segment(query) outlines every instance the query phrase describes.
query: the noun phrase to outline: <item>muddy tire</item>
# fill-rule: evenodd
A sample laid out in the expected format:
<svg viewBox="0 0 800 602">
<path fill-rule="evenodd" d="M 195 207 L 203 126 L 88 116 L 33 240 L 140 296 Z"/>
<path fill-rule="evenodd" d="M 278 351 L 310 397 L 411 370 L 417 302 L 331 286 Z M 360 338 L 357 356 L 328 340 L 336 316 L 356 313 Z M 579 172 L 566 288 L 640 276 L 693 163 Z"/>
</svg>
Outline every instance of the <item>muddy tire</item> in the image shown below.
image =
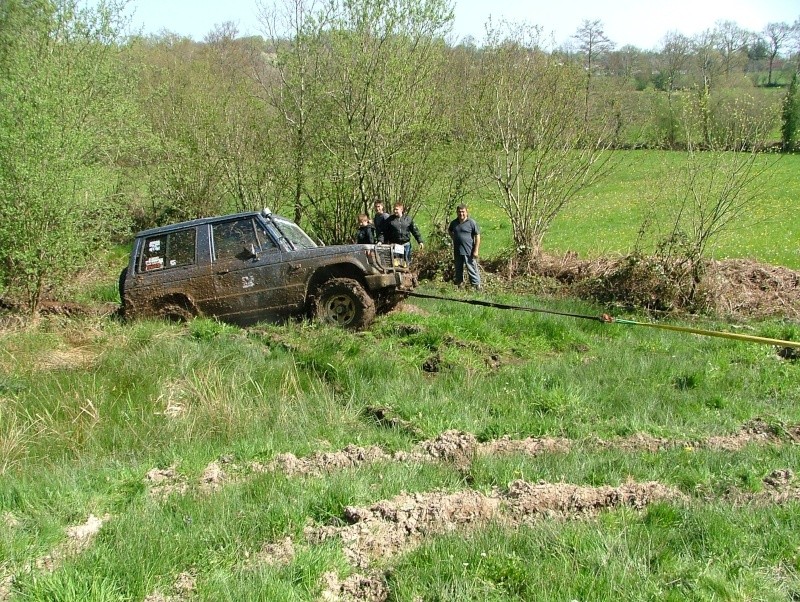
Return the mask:
<svg viewBox="0 0 800 602">
<path fill-rule="evenodd" d="M 197 315 L 194 310 L 188 303 L 168 302 L 160 305 L 154 310 L 154 315 L 158 318 L 172 322 L 182 323 L 191 321 Z"/>
<path fill-rule="evenodd" d="M 328 281 L 321 286 L 316 295 L 314 307 L 314 315 L 316 319 L 351 330 L 360 330 L 366 328 L 373 322 L 376 312 L 375 302 L 356 280 L 344 278 L 336 278 Z"/>
</svg>

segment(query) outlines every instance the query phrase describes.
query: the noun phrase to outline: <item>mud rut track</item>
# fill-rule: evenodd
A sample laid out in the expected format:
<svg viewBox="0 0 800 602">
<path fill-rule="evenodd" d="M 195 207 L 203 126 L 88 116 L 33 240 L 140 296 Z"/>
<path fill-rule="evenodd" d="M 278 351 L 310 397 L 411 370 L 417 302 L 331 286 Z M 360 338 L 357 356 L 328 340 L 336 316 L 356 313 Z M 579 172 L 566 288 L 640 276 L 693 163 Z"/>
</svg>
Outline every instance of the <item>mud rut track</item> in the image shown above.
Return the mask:
<svg viewBox="0 0 800 602">
<path fill-rule="evenodd" d="M 241 564 L 243 570 L 260 564 L 279 565 L 293 561 L 296 546 L 311 546 L 330 540 L 338 541 L 354 572 L 343 580 L 335 573 L 324 574 L 322 600 L 384 601 L 390 594 L 383 569 L 378 568 L 385 560 L 413 549 L 427 538 L 450 532 L 462 532 L 492 523 L 510 528 L 543 520 L 588 520 L 603 511 L 624 507 L 641 509 L 654 502 L 688 503 L 688 497 L 675 488 L 656 482 L 627 482 L 619 486 L 582 486 L 566 483 L 528 482 L 516 479 L 504 489 L 494 488 L 488 494 L 469 489 L 453 492 L 438 491 L 406 493 L 365 506 L 345 506 L 341 519 L 344 525 L 306 525 L 303 542 L 297 542 L 290 538 L 265 543 L 256 555 L 245 554 Z M 179 474 L 175 467 L 149 470 L 144 479 L 150 495 L 159 500 L 194 492 L 210 495 L 229 483 L 237 483 L 264 472 L 279 472 L 291 477 L 315 477 L 379 462 L 419 463 L 444 462 L 466 471 L 476 457 L 509 454 L 537 455 L 570 452 L 574 442 L 563 438 L 500 439 L 479 443 L 473 434 L 448 430 L 437 437 L 420 443 L 411 450 L 389 453 L 377 446 L 361 447 L 350 445 L 338 452 L 319 452 L 300 458 L 290 453 L 277 454 L 267 465 L 257 462 L 238 464 L 229 456 L 211 462 L 195 482 Z M 642 434 L 611 440 L 594 439 L 588 444 L 605 449 L 618 449 L 631 452 L 656 452 L 677 448 L 734 451 L 748 445 L 800 445 L 800 425 L 776 429 L 757 418 L 743 425 L 738 433 L 699 440 L 671 440 Z M 90 515 L 85 523 L 65 529 L 66 540 L 56 549 L 21 570 L 47 572 L 55 570 L 63 560 L 88 548 L 104 523 L 114 518 L 107 514 L 100 518 Z M 724 499 L 733 504 L 779 504 L 800 500 L 800 488 L 791 469 L 776 469 L 763 477 L 765 489 L 759 493 L 729 492 Z M 190 598 L 197 578 L 188 571 L 177 574 L 169 596 L 157 591 L 145 597 L 145 602 L 181 601 Z M 14 577 L 0 574 L 0 602 L 9 599 Z M 14 516 L 3 516 L 4 527 L 16 528 Z"/>
</svg>

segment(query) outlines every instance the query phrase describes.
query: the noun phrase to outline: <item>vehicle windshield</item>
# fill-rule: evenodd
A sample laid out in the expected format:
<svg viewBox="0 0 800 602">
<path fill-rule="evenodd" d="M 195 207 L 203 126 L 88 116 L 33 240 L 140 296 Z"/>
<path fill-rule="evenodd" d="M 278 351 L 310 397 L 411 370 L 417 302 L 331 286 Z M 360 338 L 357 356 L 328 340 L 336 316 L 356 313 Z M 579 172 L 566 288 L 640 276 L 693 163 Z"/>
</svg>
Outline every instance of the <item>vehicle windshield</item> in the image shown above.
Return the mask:
<svg viewBox="0 0 800 602">
<path fill-rule="evenodd" d="M 283 236 L 291 245 L 295 249 L 307 249 L 314 248 L 318 246 L 298 225 L 288 220 L 272 216 L 271 220 L 276 227 Z"/>
</svg>

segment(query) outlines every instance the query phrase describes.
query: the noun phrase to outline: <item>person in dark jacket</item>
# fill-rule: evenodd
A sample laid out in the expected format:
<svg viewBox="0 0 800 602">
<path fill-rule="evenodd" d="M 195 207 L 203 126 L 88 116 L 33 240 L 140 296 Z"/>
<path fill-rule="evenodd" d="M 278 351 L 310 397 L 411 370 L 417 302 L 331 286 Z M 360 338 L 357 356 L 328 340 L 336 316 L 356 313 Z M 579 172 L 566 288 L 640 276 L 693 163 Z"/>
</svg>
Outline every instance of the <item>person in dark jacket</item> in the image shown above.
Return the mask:
<svg viewBox="0 0 800 602">
<path fill-rule="evenodd" d="M 477 261 L 479 253 L 480 241 L 480 229 L 476 222 L 468 216 L 468 210 L 466 205 L 461 204 L 457 208 L 457 217 L 449 225 L 448 230 L 453 242 L 455 269 L 454 283 L 458 286 L 463 285 L 463 273 L 465 265 L 472 286 L 479 290 L 481 289 L 480 275 Z"/>
<path fill-rule="evenodd" d="M 405 260 L 410 266 L 411 260 L 411 237 L 413 236 L 421 250 L 425 246 L 420 231 L 410 216 L 404 214 L 404 206 L 401 202 L 394 205 L 394 212 L 384 221 L 382 231 L 378 233 L 379 241 L 394 244 L 400 244 L 404 246 L 405 252 Z"/>
<path fill-rule="evenodd" d="M 356 238 L 356 244 L 374 244 L 376 241 L 376 236 L 375 229 L 370 220 L 368 215 L 363 213 L 358 216 L 358 226 L 359 226 Z"/>
<path fill-rule="evenodd" d="M 380 238 L 385 220 L 389 218 L 389 214 L 384 210 L 384 203 L 379 200 L 374 200 L 374 215 L 373 222 L 377 236 Z"/>
</svg>

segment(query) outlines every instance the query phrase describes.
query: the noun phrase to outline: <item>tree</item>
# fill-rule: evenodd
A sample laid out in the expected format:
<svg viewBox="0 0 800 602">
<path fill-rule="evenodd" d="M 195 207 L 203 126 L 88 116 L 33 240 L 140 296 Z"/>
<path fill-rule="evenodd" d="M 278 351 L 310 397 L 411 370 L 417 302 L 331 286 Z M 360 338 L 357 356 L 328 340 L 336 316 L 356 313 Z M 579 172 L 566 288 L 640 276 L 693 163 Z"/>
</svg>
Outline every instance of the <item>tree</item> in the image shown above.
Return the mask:
<svg viewBox="0 0 800 602">
<path fill-rule="evenodd" d="M 734 22 L 725 20 L 717 22 L 715 27 L 714 36 L 718 50 L 721 56 L 722 64 L 722 68 L 726 76 L 730 76 L 735 67 L 739 65 L 746 56 L 746 51 L 748 43 L 752 35 L 747 31 Z"/>
<path fill-rule="evenodd" d="M 798 140 L 800 137 L 800 93 L 798 90 L 798 73 L 794 72 L 786 96 L 783 101 L 782 114 L 781 140 L 783 152 L 791 152 L 798 149 Z"/>
<path fill-rule="evenodd" d="M 699 80 L 696 86 L 697 106 L 701 120 L 703 139 L 707 147 L 711 145 L 712 131 L 712 120 L 711 91 L 716 82 L 717 78 L 721 73 L 722 64 L 718 47 L 719 43 L 717 33 L 706 30 L 694 38 L 693 47 Z"/>
<path fill-rule="evenodd" d="M 785 23 L 779 23 L 769 23 L 764 29 L 763 33 L 768 43 L 768 58 L 769 62 L 768 81 L 768 85 L 771 86 L 772 82 L 773 69 L 775 60 L 784 44 L 791 35 L 791 26 Z"/>
<path fill-rule="evenodd" d="M 687 105 L 682 116 L 682 124 L 686 131 L 687 146 L 684 166 L 665 180 L 673 183 L 672 188 L 659 191 L 665 206 L 669 208 L 670 220 L 667 233 L 657 241 L 657 250 L 668 274 L 679 281 L 688 275 L 690 282 L 687 298 L 692 301 L 704 272 L 704 261 L 713 242 L 749 214 L 759 190 L 758 186 L 771 161 L 760 154 L 771 119 L 766 115 L 757 115 L 749 105 L 751 100 L 741 99 L 729 110 L 730 116 L 725 128 L 717 128 L 708 139 L 704 121 L 704 108 L 700 100 Z M 696 140 L 703 140 L 703 147 L 698 147 Z"/>
<path fill-rule="evenodd" d="M 475 155 L 480 171 L 500 194 L 494 200 L 511 221 L 516 256 L 523 261 L 535 260 L 540 254 L 544 237 L 556 216 L 581 192 L 597 180 L 609 165 L 610 149 L 616 127 L 615 120 L 610 118 L 607 104 L 598 98 L 587 106 L 581 93 L 585 85 L 585 69 L 573 63 L 566 63 L 539 48 L 539 30 L 512 31 L 507 37 L 496 31 L 491 33 L 481 56 L 480 73 L 471 92 L 473 125 L 471 134 L 476 147 Z"/>
<path fill-rule="evenodd" d="M 674 99 L 675 91 L 681 87 L 679 82 L 683 80 L 691 61 L 692 42 L 689 38 L 677 32 L 670 32 L 662 39 L 662 48 L 659 54 L 659 73 L 658 80 L 660 88 L 666 92 L 666 107 L 657 111 L 657 119 L 659 134 L 657 141 L 665 143 L 667 147 L 674 148 L 677 143 L 680 131 Z"/>
<path fill-rule="evenodd" d="M 578 43 L 578 49 L 583 57 L 583 65 L 585 72 L 585 84 L 584 93 L 585 105 L 584 120 L 588 122 L 589 100 L 593 75 L 598 65 L 599 60 L 614 49 L 614 43 L 605 35 L 602 22 L 598 20 L 591 21 L 585 20 L 573 36 Z"/>
<path fill-rule="evenodd" d="M 287 130 L 292 132 L 295 170 L 310 166 L 297 188 L 302 190 L 302 208 L 311 228 L 330 242 L 348 242 L 352 236 L 354 215 L 367 210 L 375 196 L 390 204 L 402 200 L 408 208 L 421 203 L 424 192 L 434 178 L 433 150 L 442 137 L 440 116 L 434 111 L 436 86 L 434 78 L 443 55 L 444 37 L 453 16 L 446 0 L 358 0 L 331 2 L 296 23 L 289 46 L 279 50 L 281 105 Z"/>
<path fill-rule="evenodd" d="M 122 12 L 125 4 L 101 1 L 95 8 L 82 8 L 76 0 L 7 0 L 0 4 L 0 187 L 0 276 L 6 291 L 20 296 L 23 303 L 35 314 L 43 297 L 71 276 L 111 238 L 110 233 L 121 228 L 117 200 L 108 192 L 114 185 L 114 166 L 124 157 L 139 123 L 130 88 L 131 77 L 120 60 L 118 40 L 124 23 Z"/>
<path fill-rule="evenodd" d="M 256 90 L 249 76 L 253 55 L 259 55 L 264 44 L 258 39 L 237 38 L 238 32 L 231 23 L 223 23 L 212 30 L 202 43 L 167 33 L 155 37 L 135 39 L 128 53 L 129 60 L 140 65 L 141 73 L 138 97 L 142 111 L 147 116 L 158 147 L 148 162 L 149 198 L 153 206 L 145 209 L 141 227 L 237 210 L 253 209 L 271 204 L 269 193 L 274 145 L 270 139 L 270 123 L 256 99 Z"/>
<path fill-rule="evenodd" d="M 664 37 L 660 54 L 661 59 L 660 64 L 662 87 L 667 93 L 669 99 L 671 99 L 672 95 L 678 86 L 679 77 L 686 71 L 690 61 L 692 46 L 691 40 L 685 36 L 677 32 L 670 32 Z"/>
</svg>

